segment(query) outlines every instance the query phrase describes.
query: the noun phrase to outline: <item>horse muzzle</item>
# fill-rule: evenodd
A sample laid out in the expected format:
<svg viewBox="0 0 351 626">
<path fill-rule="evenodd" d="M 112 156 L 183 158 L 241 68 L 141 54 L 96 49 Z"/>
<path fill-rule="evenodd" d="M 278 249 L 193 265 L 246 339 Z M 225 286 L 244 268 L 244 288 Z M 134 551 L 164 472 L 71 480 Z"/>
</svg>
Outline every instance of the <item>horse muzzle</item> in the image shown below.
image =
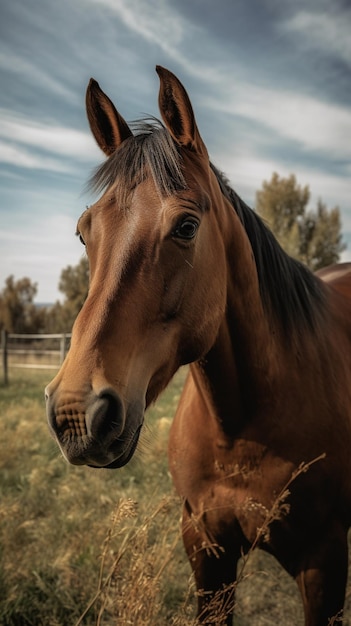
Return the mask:
<svg viewBox="0 0 351 626">
<path fill-rule="evenodd" d="M 144 402 L 133 402 L 126 407 L 114 390 L 109 388 L 101 390 L 98 394 L 91 392 L 86 394 L 67 392 L 61 393 L 58 388 L 51 395 L 48 387 L 46 391 L 47 413 L 50 430 L 67 461 L 74 465 L 87 465 L 98 468 L 116 468 L 121 467 L 129 461 L 135 452 L 143 422 L 145 406 Z"/>
</svg>

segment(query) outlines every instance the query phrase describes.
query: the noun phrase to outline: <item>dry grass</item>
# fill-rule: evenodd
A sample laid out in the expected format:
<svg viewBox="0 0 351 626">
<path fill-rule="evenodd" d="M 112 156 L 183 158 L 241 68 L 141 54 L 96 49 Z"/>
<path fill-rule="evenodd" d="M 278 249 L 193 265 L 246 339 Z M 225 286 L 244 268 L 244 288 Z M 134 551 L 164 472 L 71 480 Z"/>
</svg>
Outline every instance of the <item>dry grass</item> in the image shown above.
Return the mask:
<svg viewBox="0 0 351 626">
<path fill-rule="evenodd" d="M 121 500 L 113 513 L 110 526 L 102 548 L 100 568 L 96 592 L 75 625 L 81 626 L 89 612 L 95 609 L 97 626 L 107 623 L 124 625 L 135 624 L 142 626 L 170 624 L 176 624 L 171 612 L 164 601 L 170 581 L 168 577 L 165 585 L 164 574 L 172 576 L 172 563 L 177 557 L 177 549 L 180 543 L 180 534 L 169 525 L 169 515 L 175 513 L 175 508 L 179 510 L 179 502 L 173 498 L 163 498 L 147 517 L 140 520 L 137 503 L 129 499 Z M 182 612 L 184 617 L 188 609 L 186 601 L 183 607 L 179 606 L 176 612 Z"/>
<path fill-rule="evenodd" d="M 2 430 L 0 464 L 0 535 L 1 557 L 0 580 L 0 625 L 11 626 L 30 624 L 37 626 L 73 625 L 78 621 L 98 591 L 98 598 L 82 623 L 86 626 L 97 623 L 98 615 L 103 614 L 103 624 L 128 623 L 115 618 L 124 601 L 125 609 L 133 603 L 131 594 L 137 573 L 149 582 L 147 596 L 154 598 L 157 589 L 161 595 L 152 610 L 161 614 L 158 619 L 150 618 L 149 624 L 164 624 L 170 614 L 176 613 L 187 591 L 190 572 L 179 537 L 180 502 L 174 494 L 167 466 L 166 445 L 170 418 L 178 401 L 184 373 L 180 374 L 164 397 L 162 405 L 154 408 L 149 417 L 150 424 L 137 459 L 119 471 L 95 470 L 85 467 L 71 467 L 62 458 L 55 443 L 49 438 L 43 400 L 43 388 L 52 373 L 23 371 L 20 378 L 15 371 L 9 388 L 0 388 L 0 411 L 2 418 Z M 112 513 L 126 502 L 133 501 L 133 516 Z M 115 554 L 120 554 L 118 573 L 115 568 L 108 585 L 104 583 L 108 570 L 114 562 Z M 160 578 L 153 591 L 151 582 L 158 571 Z M 136 594 L 140 601 L 140 579 L 136 583 Z M 118 608 L 112 597 L 118 588 Z M 131 562 L 134 569 L 129 572 Z"/>
<path fill-rule="evenodd" d="M 166 448 L 169 425 L 177 404 L 185 373 L 180 372 L 148 417 L 149 428 L 137 459 L 119 471 L 95 470 L 84 467 L 71 467 L 65 463 L 48 433 L 43 402 L 43 388 L 52 373 L 16 372 L 8 388 L 0 388 L 0 411 L 2 422 L 0 466 L 0 625 L 5 626 L 156 626 L 195 626 L 195 593 L 190 570 L 181 542 L 179 528 L 181 505 L 173 490 L 167 467 Z M 256 550 L 239 563 L 239 582 L 237 586 L 236 625 L 241 626 L 266 626 L 280 623 L 286 626 L 303 625 L 301 602 L 295 584 L 270 556 Z M 257 539 L 269 532 L 270 517 L 284 514 L 288 484 L 278 498 L 275 508 L 268 512 Z"/>
</svg>

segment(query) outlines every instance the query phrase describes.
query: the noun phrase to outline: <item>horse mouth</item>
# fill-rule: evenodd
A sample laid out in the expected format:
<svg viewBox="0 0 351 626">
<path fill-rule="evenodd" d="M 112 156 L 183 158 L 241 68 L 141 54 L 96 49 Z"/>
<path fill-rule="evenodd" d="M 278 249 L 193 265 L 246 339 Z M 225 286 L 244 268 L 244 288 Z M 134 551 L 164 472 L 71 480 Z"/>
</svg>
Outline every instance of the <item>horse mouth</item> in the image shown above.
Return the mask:
<svg viewBox="0 0 351 626">
<path fill-rule="evenodd" d="M 86 465 L 95 469 L 117 469 L 122 467 L 126 465 L 130 461 L 134 454 L 136 450 L 142 426 L 142 424 L 136 431 L 126 447 L 121 454 L 112 461 L 107 464 L 86 463 L 88 464 Z"/>
<path fill-rule="evenodd" d="M 142 424 L 132 433 L 130 432 L 123 437 L 117 439 L 109 443 L 108 448 L 101 443 L 92 438 L 87 436 L 79 438 L 65 438 L 55 437 L 63 455 L 70 464 L 75 465 L 85 465 L 92 468 L 99 469 L 114 469 L 122 467 L 130 461 L 136 450 L 142 426 Z"/>
</svg>

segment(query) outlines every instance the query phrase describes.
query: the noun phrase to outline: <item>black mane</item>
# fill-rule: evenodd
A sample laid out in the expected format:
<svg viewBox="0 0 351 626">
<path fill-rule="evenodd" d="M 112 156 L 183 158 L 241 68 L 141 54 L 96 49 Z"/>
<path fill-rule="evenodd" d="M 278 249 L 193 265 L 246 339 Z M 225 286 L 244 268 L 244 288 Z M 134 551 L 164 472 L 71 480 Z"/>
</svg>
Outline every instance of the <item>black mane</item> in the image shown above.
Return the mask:
<svg viewBox="0 0 351 626">
<path fill-rule="evenodd" d="M 261 296 L 265 307 L 278 317 L 284 329 L 288 331 L 299 322 L 313 330 L 323 309 L 324 301 L 324 291 L 319 280 L 305 265 L 289 256 L 282 248 L 271 231 L 257 213 L 247 206 L 244 202 L 229 185 L 227 179 L 211 164 L 212 169 L 216 177 L 224 196 L 230 201 L 243 225 L 250 241 L 256 264 L 258 274 Z"/>
<path fill-rule="evenodd" d="M 257 213 L 247 206 L 230 186 L 224 175 L 211 164 L 212 168 L 222 192 L 232 205 L 244 227 L 252 247 L 258 274 L 261 296 L 265 309 L 276 317 L 287 332 L 302 325 L 311 329 L 316 327 L 317 319 L 323 309 L 324 295 L 320 282 L 307 267 L 285 253 L 272 233 Z M 127 205 L 129 193 L 150 173 L 162 195 L 170 195 L 187 187 L 182 168 L 182 158 L 178 149 L 167 130 L 157 119 L 152 119 L 134 124 L 135 134 L 124 141 L 119 149 L 113 154 L 98 168 L 89 181 L 89 187 L 96 191 L 103 191 L 114 185 L 118 196 L 118 201 L 123 205 Z"/>
</svg>

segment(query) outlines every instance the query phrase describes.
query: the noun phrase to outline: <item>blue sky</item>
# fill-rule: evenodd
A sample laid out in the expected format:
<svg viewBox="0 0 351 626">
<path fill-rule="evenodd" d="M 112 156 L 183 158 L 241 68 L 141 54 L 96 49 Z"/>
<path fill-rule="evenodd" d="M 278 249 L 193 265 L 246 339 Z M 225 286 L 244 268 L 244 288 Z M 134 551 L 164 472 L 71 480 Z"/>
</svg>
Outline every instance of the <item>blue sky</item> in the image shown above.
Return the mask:
<svg viewBox="0 0 351 626">
<path fill-rule="evenodd" d="M 300 185 L 310 185 L 312 209 L 320 197 L 329 208 L 340 206 L 344 241 L 349 245 L 342 259 L 351 260 L 351 12 L 349 0 L 216 0 L 18 0 L 0 0 L 0 290 L 9 274 L 18 279 L 28 275 L 38 285 L 37 302 L 51 302 L 60 297 L 57 287 L 61 270 L 69 264 L 78 264 L 83 249 L 74 235 L 76 222 L 81 212 L 95 199 L 82 192 L 92 169 L 104 159 L 89 131 L 84 104 L 86 86 L 91 75 L 97 80 L 125 118 L 130 121 L 148 114 L 157 115 L 158 79 L 154 69 L 158 63 L 175 72 L 186 87 L 192 101 L 200 130 L 213 161 L 229 178 L 233 186 L 246 202 L 254 206 L 256 192 L 275 170 L 283 177 L 294 172 Z"/>
</svg>

